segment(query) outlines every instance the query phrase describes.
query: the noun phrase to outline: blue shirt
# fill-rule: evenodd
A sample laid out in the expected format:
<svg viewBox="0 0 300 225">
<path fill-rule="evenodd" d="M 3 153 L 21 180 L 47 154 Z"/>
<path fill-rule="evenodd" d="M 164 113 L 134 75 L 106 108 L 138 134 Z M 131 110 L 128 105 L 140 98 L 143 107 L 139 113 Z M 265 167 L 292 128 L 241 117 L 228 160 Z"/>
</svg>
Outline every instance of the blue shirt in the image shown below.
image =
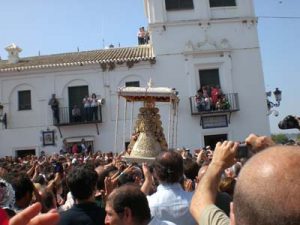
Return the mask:
<svg viewBox="0 0 300 225">
<path fill-rule="evenodd" d="M 177 224 L 167 221 L 161 221 L 159 220 L 155 217 L 153 217 L 150 222 L 150 223 L 147 224 L 150 225 L 175 225 Z"/>
<path fill-rule="evenodd" d="M 174 184 L 160 184 L 157 189 L 157 192 L 150 196 L 147 196 L 148 201 L 151 212 L 151 215 L 161 220 L 165 220 L 170 221 L 177 224 L 183 225 L 193 225 L 198 224 L 193 218 L 189 211 L 189 206 L 194 192 L 188 192 L 184 191 L 179 183 Z"/>
</svg>

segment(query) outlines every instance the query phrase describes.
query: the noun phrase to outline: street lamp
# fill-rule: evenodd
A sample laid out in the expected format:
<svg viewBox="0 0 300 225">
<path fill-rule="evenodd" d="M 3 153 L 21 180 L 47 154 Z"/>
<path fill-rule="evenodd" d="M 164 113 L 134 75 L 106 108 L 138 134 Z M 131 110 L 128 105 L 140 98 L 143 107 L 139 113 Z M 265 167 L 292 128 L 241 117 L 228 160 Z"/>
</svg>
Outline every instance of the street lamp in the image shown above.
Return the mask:
<svg viewBox="0 0 300 225">
<path fill-rule="evenodd" d="M 279 112 L 276 110 L 271 108 L 278 107 L 280 106 L 280 103 L 282 99 L 282 91 L 278 89 L 277 87 L 273 93 L 274 97 L 275 97 L 276 103 L 273 102 L 268 99 L 270 96 L 271 98 L 272 93 L 271 91 L 267 92 L 266 91 L 267 99 L 267 103 L 268 111 L 267 115 L 271 115 L 274 111 L 274 115 L 277 116 L 279 115 Z"/>
<path fill-rule="evenodd" d="M 6 113 L 4 113 L 3 109 L 4 107 L 1 103 L 0 105 L 0 122 L 2 122 L 6 130 L 7 128 L 7 117 Z"/>
</svg>

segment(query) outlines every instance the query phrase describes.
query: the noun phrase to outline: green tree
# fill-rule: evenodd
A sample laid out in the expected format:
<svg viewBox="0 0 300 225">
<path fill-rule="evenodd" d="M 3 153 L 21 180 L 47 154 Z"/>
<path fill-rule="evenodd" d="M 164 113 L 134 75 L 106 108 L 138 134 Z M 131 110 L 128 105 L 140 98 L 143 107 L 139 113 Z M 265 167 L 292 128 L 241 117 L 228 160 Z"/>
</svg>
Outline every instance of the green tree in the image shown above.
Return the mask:
<svg viewBox="0 0 300 225">
<path fill-rule="evenodd" d="M 288 142 L 288 137 L 284 134 L 274 134 L 271 136 L 273 141 L 278 144 L 284 144 Z"/>
</svg>

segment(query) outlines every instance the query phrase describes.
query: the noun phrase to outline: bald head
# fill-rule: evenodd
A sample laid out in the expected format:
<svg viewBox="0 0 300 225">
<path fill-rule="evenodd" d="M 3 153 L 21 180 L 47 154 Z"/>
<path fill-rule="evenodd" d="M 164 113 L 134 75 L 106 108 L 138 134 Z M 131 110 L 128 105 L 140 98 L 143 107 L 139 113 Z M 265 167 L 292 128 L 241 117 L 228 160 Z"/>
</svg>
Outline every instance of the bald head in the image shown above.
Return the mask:
<svg viewBox="0 0 300 225">
<path fill-rule="evenodd" d="M 299 224 L 300 218 L 300 209 L 299 205 L 300 199 L 300 174 L 299 170 L 300 166 L 300 147 L 286 146 L 274 146 L 256 155 L 249 160 L 241 171 L 236 187 L 234 197 L 234 210 L 236 222 L 238 224 L 252 225 L 253 224 L 275 225 L 288 224 Z"/>
</svg>

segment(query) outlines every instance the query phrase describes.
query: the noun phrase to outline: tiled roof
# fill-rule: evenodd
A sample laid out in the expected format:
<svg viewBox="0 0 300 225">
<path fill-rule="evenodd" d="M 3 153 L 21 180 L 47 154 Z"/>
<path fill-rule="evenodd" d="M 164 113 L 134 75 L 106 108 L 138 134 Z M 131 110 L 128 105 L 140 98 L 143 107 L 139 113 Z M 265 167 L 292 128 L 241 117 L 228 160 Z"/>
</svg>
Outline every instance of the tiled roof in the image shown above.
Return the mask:
<svg viewBox="0 0 300 225">
<path fill-rule="evenodd" d="M 154 64 L 155 58 L 152 47 L 149 45 L 143 45 L 138 47 L 116 48 L 78 52 L 58 54 L 51 55 L 20 58 L 20 62 L 13 64 L 9 64 L 7 60 L 0 60 L 0 72 L 19 71 L 26 70 L 39 69 L 61 67 L 66 67 L 93 64 L 100 64 L 103 70 L 108 69 L 114 69 L 115 64 L 119 64 L 126 63 L 130 67 L 135 63 L 142 61 L 149 61 Z"/>
</svg>

